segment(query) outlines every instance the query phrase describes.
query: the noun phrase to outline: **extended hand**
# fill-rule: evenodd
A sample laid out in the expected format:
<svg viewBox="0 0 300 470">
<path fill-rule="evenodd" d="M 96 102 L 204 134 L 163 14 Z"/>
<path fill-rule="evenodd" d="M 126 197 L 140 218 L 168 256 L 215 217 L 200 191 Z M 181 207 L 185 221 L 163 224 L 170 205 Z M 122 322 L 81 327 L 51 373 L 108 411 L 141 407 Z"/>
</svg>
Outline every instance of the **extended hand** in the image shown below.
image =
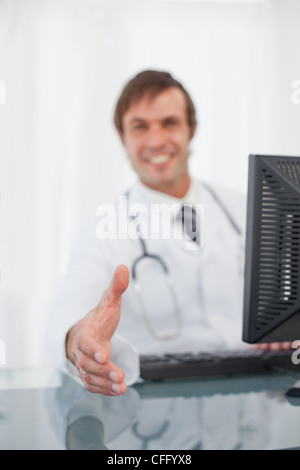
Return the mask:
<svg viewBox="0 0 300 470">
<path fill-rule="evenodd" d="M 110 362 L 111 346 L 111 339 L 117 327 L 120 318 L 121 310 L 122 295 L 127 288 L 129 283 L 129 272 L 127 266 L 121 265 L 117 267 L 110 285 L 107 290 L 103 293 L 100 303 L 89 313 L 85 317 L 72 327 L 67 336 L 66 345 L 66 349 L 67 357 L 76 365 L 80 377 L 89 392 L 107 395 L 120 395 L 125 393 L 127 388 L 124 382 L 124 372 L 114 364 Z"/>
</svg>

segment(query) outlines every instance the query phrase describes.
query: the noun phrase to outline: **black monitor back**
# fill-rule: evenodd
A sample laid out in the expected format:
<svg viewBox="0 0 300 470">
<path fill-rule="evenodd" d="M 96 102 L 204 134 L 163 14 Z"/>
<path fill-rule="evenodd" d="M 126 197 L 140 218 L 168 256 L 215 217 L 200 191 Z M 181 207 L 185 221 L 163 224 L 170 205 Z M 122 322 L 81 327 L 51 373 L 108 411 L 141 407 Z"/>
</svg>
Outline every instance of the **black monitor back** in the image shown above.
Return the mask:
<svg viewBox="0 0 300 470">
<path fill-rule="evenodd" d="M 244 304 L 243 340 L 248 343 L 255 343 L 285 341 L 292 341 L 300 339 L 300 157 L 287 157 L 263 155 L 249 155 L 246 249 Z"/>
</svg>

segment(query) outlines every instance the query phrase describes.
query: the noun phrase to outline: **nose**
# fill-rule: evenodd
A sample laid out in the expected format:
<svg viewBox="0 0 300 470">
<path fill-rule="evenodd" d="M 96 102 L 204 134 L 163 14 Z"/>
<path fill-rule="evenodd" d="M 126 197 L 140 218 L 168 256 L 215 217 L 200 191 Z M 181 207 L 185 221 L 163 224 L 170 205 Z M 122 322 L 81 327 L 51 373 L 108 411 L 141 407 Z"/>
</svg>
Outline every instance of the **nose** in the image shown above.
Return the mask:
<svg viewBox="0 0 300 470">
<path fill-rule="evenodd" d="M 159 149 L 165 146 L 166 142 L 166 136 L 164 131 L 160 125 L 154 125 L 149 128 L 147 135 L 147 146 L 152 149 Z"/>
</svg>

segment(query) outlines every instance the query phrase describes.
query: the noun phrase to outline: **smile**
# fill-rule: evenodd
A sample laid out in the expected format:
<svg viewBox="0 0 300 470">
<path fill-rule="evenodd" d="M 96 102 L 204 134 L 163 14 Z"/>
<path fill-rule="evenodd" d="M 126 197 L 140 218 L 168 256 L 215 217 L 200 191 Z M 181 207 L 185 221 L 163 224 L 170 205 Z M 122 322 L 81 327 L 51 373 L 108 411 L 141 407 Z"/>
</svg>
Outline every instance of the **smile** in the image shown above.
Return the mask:
<svg viewBox="0 0 300 470">
<path fill-rule="evenodd" d="M 148 159 L 147 159 L 149 163 L 156 165 L 163 164 L 167 162 L 172 158 L 171 156 L 166 154 L 161 154 L 163 155 L 159 155 L 153 156 Z"/>
</svg>

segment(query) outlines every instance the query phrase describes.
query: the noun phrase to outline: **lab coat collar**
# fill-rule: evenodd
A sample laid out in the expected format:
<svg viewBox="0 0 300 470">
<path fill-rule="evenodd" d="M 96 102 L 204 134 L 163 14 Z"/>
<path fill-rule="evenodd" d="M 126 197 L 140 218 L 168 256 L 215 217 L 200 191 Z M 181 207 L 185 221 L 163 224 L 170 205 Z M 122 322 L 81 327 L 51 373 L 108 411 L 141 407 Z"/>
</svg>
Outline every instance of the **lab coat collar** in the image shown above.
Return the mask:
<svg viewBox="0 0 300 470">
<path fill-rule="evenodd" d="M 181 208 L 185 204 L 189 204 L 196 205 L 199 201 L 197 187 L 197 183 L 192 178 L 191 180 L 190 186 L 186 194 L 183 198 L 178 198 L 174 197 L 162 192 L 154 190 L 146 186 L 139 180 L 137 182 L 135 188 L 135 195 L 134 199 L 141 201 L 145 201 L 146 204 L 161 204 L 176 205 L 180 205 Z M 177 213 L 180 209 L 178 208 Z"/>
</svg>

